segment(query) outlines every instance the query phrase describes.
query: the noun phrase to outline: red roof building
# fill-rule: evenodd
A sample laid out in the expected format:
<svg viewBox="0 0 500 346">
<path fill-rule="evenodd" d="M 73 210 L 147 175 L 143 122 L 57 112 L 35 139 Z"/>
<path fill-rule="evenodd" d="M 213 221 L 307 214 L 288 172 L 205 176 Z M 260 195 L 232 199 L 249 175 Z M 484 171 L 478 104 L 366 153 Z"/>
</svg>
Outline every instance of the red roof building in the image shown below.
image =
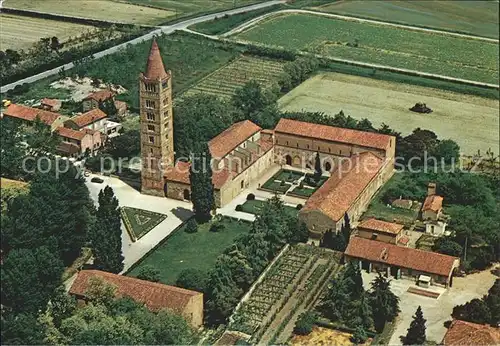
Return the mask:
<svg viewBox="0 0 500 346">
<path fill-rule="evenodd" d="M 102 102 L 112 98 L 115 96 L 115 93 L 110 90 L 102 90 L 89 94 L 86 98 L 85 96 L 84 101 L 87 100 L 93 100 L 97 102 Z"/>
<path fill-rule="evenodd" d="M 425 251 L 358 237 L 352 237 L 345 252 L 346 259 L 354 260 L 360 260 L 364 262 L 372 264 L 377 269 L 394 269 L 403 270 L 406 275 L 411 276 L 426 275 L 430 276 L 435 282 L 448 285 L 452 274 L 455 268 L 459 267 L 459 258 L 433 252 Z"/>
<path fill-rule="evenodd" d="M 14 118 L 30 123 L 34 121 L 38 116 L 46 125 L 52 126 L 62 117 L 60 114 L 48 111 L 17 104 L 10 104 L 7 108 L 2 114 L 9 117 Z"/>
<path fill-rule="evenodd" d="M 363 238 L 387 242 L 387 243 L 398 244 L 402 236 L 402 232 L 404 225 L 399 224 L 376 219 L 375 218 L 371 218 L 362 221 L 357 227 L 357 235 Z"/>
<path fill-rule="evenodd" d="M 70 119 L 78 128 L 83 128 L 91 125 L 101 120 L 106 118 L 107 116 L 103 111 L 98 108 L 96 108 L 74 117 Z"/>
<path fill-rule="evenodd" d="M 83 270 L 78 273 L 77 277 L 69 289 L 69 293 L 79 298 L 84 299 L 92 279 L 100 279 L 116 288 L 115 293 L 116 297 L 128 297 L 138 302 L 143 304 L 152 311 L 158 311 L 164 309 L 168 309 L 183 316 L 196 328 L 200 327 L 203 323 L 203 293 L 153 282 L 142 280 L 136 278 L 114 274 L 97 270 Z"/>
<path fill-rule="evenodd" d="M 61 100 L 55 99 L 43 98 L 41 101 L 42 110 L 43 109 L 48 111 L 57 112 L 61 108 L 62 104 Z"/>
<path fill-rule="evenodd" d="M 426 221 L 431 220 L 436 222 L 441 214 L 443 202 L 443 197 L 436 195 L 430 195 L 426 197 L 426 198 L 422 207 L 422 219 Z"/>
<path fill-rule="evenodd" d="M 259 126 L 248 120 L 237 122 L 209 141 L 209 146 L 210 152 L 213 158 L 219 159 L 223 158 L 250 137 L 261 130 Z"/>
<path fill-rule="evenodd" d="M 443 346 L 461 346 L 470 345 L 479 346 L 500 345 L 500 329 L 486 325 L 479 324 L 458 320 L 454 320 L 451 324 L 442 342 Z"/>
<path fill-rule="evenodd" d="M 159 48 L 155 38 L 154 38 L 148 59 L 146 71 L 144 74 L 144 78 L 151 80 L 162 80 L 169 77 L 169 76 L 164 67 Z"/>
</svg>

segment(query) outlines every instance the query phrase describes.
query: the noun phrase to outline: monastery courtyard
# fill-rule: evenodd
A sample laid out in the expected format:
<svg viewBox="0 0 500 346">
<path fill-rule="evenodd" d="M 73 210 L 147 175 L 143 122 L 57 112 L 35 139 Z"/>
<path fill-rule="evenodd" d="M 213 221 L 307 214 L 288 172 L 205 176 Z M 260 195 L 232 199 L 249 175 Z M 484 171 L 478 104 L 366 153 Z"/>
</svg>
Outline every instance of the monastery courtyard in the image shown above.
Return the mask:
<svg viewBox="0 0 500 346">
<path fill-rule="evenodd" d="M 425 289 L 441 293 L 441 295 L 436 299 L 407 292 L 409 287 L 416 287 L 414 280 L 404 279 L 391 279 L 391 289 L 400 299 L 400 307 L 401 311 L 396 321 L 396 326 L 391 338 L 389 345 L 393 345 L 400 344 L 400 336 L 405 335 L 418 306 L 421 306 L 424 316 L 427 320 L 426 327 L 427 340 L 438 341 L 442 340 L 447 330 L 444 324 L 447 321 L 451 321 L 451 313 L 454 307 L 465 303 L 475 298 L 480 297 L 486 294 L 497 278 L 488 269 L 479 273 L 468 275 L 465 277 L 454 277 L 453 282 L 453 286 L 447 289 L 435 286 Z M 369 289 L 371 281 L 377 277 L 378 273 L 368 273 L 362 270 L 363 281 L 365 289 Z"/>
</svg>

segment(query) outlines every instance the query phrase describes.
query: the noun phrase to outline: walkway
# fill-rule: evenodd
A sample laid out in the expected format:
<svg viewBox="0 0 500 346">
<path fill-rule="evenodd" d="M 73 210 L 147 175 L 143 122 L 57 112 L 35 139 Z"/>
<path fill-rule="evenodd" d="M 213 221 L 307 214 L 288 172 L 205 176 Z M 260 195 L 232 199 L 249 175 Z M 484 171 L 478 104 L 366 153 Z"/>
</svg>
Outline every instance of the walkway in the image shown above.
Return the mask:
<svg viewBox="0 0 500 346">
<path fill-rule="evenodd" d="M 192 25 L 212 20 L 218 17 L 246 12 L 255 10 L 286 2 L 286 0 L 273 0 L 248 6 L 220 12 L 185 20 L 181 22 L 167 26 L 163 26 L 142 36 L 93 54 L 94 59 L 98 59 L 107 55 L 113 54 L 121 49 L 125 49 L 128 44 L 134 45 L 153 38 L 153 36 L 163 34 L 170 34 L 178 30 L 182 30 Z M 16 86 L 26 83 L 32 83 L 45 78 L 58 74 L 62 67 L 67 71 L 75 65 L 71 62 L 29 77 L 17 81 L 3 86 L 0 89 L 2 93 L 12 89 Z"/>
</svg>

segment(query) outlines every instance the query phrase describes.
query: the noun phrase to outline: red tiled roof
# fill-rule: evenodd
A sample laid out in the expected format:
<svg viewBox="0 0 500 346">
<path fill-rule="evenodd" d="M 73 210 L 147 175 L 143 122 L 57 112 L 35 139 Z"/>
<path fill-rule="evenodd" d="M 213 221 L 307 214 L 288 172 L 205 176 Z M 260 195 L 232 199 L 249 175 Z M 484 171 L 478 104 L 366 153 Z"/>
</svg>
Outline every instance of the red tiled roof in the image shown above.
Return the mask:
<svg viewBox="0 0 500 346">
<path fill-rule="evenodd" d="M 458 320 L 454 320 L 451 324 L 443 339 L 443 345 L 448 346 L 455 346 L 472 345 L 477 346 L 496 345 L 500 345 L 500 330 L 491 326 L 479 324 Z"/>
<path fill-rule="evenodd" d="M 260 132 L 262 133 L 267 134 L 274 134 L 274 130 L 270 129 L 264 129 Z"/>
<path fill-rule="evenodd" d="M 172 181 L 185 184 L 190 185 L 189 173 L 190 169 L 190 163 L 186 162 L 178 161 L 174 167 L 166 172 L 165 177 L 166 181 Z M 215 189 L 219 189 L 230 179 L 232 175 L 230 171 L 226 169 L 222 169 L 212 173 L 212 180 Z"/>
<path fill-rule="evenodd" d="M 402 237 L 398 240 L 398 244 L 399 243 L 406 246 L 409 243 L 410 239 L 408 237 L 404 236 Z"/>
<path fill-rule="evenodd" d="M 383 149 L 384 150 L 389 146 L 392 136 L 375 133 L 342 128 L 299 121 L 289 119 L 281 118 L 279 122 L 274 129 L 275 133 L 277 132 L 311 138 L 350 144 L 356 145 L 369 148 Z"/>
<path fill-rule="evenodd" d="M 148 59 L 146 71 L 144 75 L 147 79 L 155 80 L 159 80 L 169 77 L 164 67 L 159 48 L 157 44 L 156 39 L 153 39 L 152 45 Z"/>
<path fill-rule="evenodd" d="M 356 199 L 371 181 L 377 175 L 384 161 L 372 153 L 366 152 L 358 155 L 354 155 L 349 159 L 344 159 L 334 172 L 332 172 L 330 177 L 307 201 L 301 211 L 318 210 L 322 212 L 333 220 L 337 221 L 341 219 L 351 206 Z"/>
<path fill-rule="evenodd" d="M 442 209 L 443 197 L 436 195 L 430 195 L 432 196 L 427 196 L 425 200 L 422 209 L 422 211 L 432 210 L 431 211 L 437 212 Z"/>
<path fill-rule="evenodd" d="M 382 220 L 374 219 L 376 218 L 371 218 L 361 222 L 358 226 L 358 228 L 362 228 L 384 233 L 395 234 L 399 234 L 403 228 L 405 226 L 400 224 L 388 222 Z"/>
<path fill-rule="evenodd" d="M 52 125 L 61 115 L 60 114 L 35 108 L 30 107 L 16 104 L 10 104 L 6 110 L 4 111 L 4 115 L 29 121 L 34 121 L 38 115 L 41 121 L 48 125 Z"/>
<path fill-rule="evenodd" d="M 236 123 L 215 137 L 209 142 L 209 146 L 212 157 L 217 158 L 222 158 L 232 151 L 239 145 L 261 129 L 259 126 L 248 120 L 244 120 Z"/>
<path fill-rule="evenodd" d="M 104 101 L 108 99 L 113 97 L 116 94 L 110 90 L 100 90 L 100 91 L 93 93 L 89 94 L 84 100 L 87 100 L 92 99 L 98 102 L 100 101 Z"/>
<path fill-rule="evenodd" d="M 57 99 L 42 98 L 41 103 L 43 105 L 47 105 L 53 107 L 58 105 L 61 101 Z"/>
<path fill-rule="evenodd" d="M 81 128 L 107 117 L 107 116 L 103 111 L 98 108 L 96 108 L 80 115 L 74 117 L 69 120 L 71 120 L 79 127 Z"/>
<path fill-rule="evenodd" d="M 78 140 L 82 140 L 87 134 L 87 132 L 83 131 L 79 131 L 64 127 L 58 127 L 56 130 L 57 132 L 60 136 L 72 139 Z"/>
<path fill-rule="evenodd" d="M 194 291 L 138 279 L 136 278 L 119 275 L 97 270 L 81 270 L 78 274 L 69 291 L 70 293 L 84 298 L 89 284 L 89 279 L 94 278 L 100 278 L 112 285 L 116 286 L 116 297 L 129 297 L 138 302 L 142 303 L 152 311 L 157 311 L 166 308 L 182 313 L 186 306 L 192 297 L 203 294 L 198 292 Z"/>
<path fill-rule="evenodd" d="M 345 252 L 345 255 L 357 258 L 365 259 L 374 262 L 384 263 L 395 266 L 416 270 L 427 273 L 435 274 L 443 276 L 448 276 L 454 267 L 454 263 L 458 258 L 433 252 L 426 251 L 405 247 L 403 247 L 387 243 L 358 237 L 352 237 Z"/>
</svg>

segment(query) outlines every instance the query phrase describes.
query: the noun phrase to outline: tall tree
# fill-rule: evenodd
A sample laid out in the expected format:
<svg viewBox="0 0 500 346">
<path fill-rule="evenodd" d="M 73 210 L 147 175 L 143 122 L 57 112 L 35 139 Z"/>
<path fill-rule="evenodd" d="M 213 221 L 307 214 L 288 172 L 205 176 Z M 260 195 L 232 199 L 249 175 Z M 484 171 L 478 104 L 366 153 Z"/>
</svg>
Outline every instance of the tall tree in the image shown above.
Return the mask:
<svg viewBox="0 0 500 346">
<path fill-rule="evenodd" d="M 25 150 L 21 144 L 23 139 L 19 126 L 12 119 L 4 118 L 0 123 L 0 171 L 2 172 L 2 176 L 15 179 L 22 175 L 22 160 L 25 155 Z"/>
<path fill-rule="evenodd" d="M 422 311 L 420 305 L 417 309 L 409 328 L 408 328 L 406 336 L 402 338 L 403 345 L 423 345 L 426 340 L 426 328 L 425 324 L 427 319 L 424 319 Z"/>
<path fill-rule="evenodd" d="M 390 281 L 385 278 L 380 272 L 378 276 L 371 284 L 370 301 L 373 314 L 374 326 L 377 332 L 382 332 L 386 322 L 393 321 L 399 312 L 399 298 L 390 289 Z"/>
<path fill-rule="evenodd" d="M 352 231 L 350 221 L 350 219 L 347 213 L 344 214 L 344 219 L 343 223 L 341 227 L 341 234 L 343 235 L 346 247 L 349 243 Z"/>
<path fill-rule="evenodd" d="M 200 223 L 208 222 L 211 218 L 211 212 L 215 206 L 214 195 L 214 187 L 212 179 L 211 154 L 207 142 L 203 142 L 198 145 L 198 150 L 194 152 L 191 158 L 190 175 L 191 193 L 191 197 L 193 204 L 193 209 L 196 220 Z"/>
<path fill-rule="evenodd" d="M 37 116 L 33 124 L 25 129 L 26 144 L 28 144 L 30 153 L 35 156 L 48 155 L 55 154 L 57 146 L 61 141 L 59 137 L 52 133 L 50 126 L 46 124 Z"/>
<path fill-rule="evenodd" d="M 321 162 L 319 154 L 319 152 L 317 152 L 315 157 L 315 161 L 314 170 L 315 170 L 314 175 L 314 180 L 315 180 L 317 184 L 321 178 L 322 174 L 322 169 Z"/>
<path fill-rule="evenodd" d="M 10 251 L 1 267 L 2 285 L 1 289 L 2 295 L 2 304 L 9 307 L 14 311 L 19 312 L 28 312 L 35 313 L 46 308 L 47 303 L 57 287 L 61 284 L 61 276 L 64 269 L 63 264 L 58 257 L 58 253 L 52 248 L 43 246 L 35 249 L 22 249 Z"/>
<path fill-rule="evenodd" d="M 363 282 L 360 269 L 357 263 L 353 262 L 349 262 L 346 266 L 345 270 L 343 274 L 343 279 L 346 283 L 349 292 L 352 299 L 355 300 L 360 298 L 364 292 Z"/>
<path fill-rule="evenodd" d="M 235 107 L 243 113 L 243 119 L 248 119 L 262 126 L 264 125 L 262 122 L 262 114 L 265 113 L 267 107 L 274 105 L 276 100 L 276 96 L 270 92 L 264 90 L 258 82 L 254 80 L 251 80 L 242 87 L 236 90 L 232 98 L 232 102 Z"/>
<path fill-rule="evenodd" d="M 123 269 L 122 240 L 121 219 L 119 205 L 118 201 L 111 187 L 107 186 L 100 191 L 98 197 L 99 207 L 96 214 L 96 221 L 94 226 L 89 234 L 89 238 L 94 257 L 94 265 L 101 270 L 119 274 Z"/>
</svg>

